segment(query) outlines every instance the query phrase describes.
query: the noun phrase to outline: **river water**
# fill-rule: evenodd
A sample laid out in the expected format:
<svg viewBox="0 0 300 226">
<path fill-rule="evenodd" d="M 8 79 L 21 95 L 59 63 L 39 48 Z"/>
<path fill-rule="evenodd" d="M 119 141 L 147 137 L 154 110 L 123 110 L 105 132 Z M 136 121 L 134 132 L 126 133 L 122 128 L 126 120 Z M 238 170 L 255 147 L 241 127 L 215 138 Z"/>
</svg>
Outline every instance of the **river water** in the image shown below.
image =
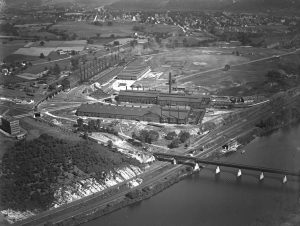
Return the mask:
<svg viewBox="0 0 300 226">
<path fill-rule="evenodd" d="M 124 208 L 85 224 L 85 226 L 117 226 L 121 225 L 136 226 L 150 225 L 153 226 L 185 226 L 189 225 L 214 226 L 220 226 L 268 225 L 273 226 L 280 225 L 286 215 L 296 207 L 298 201 L 299 185 L 299 179 L 288 177 L 288 184 L 282 184 L 282 177 L 277 175 L 265 174 L 265 179 L 262 183 L 258 180 L 259 172 L 244 171 L 241 180 L 236 178 L 237 170 L 222 168 L 220 177 L 214 176 L 214 167 L 209 167 L 196 174 L 189 177 L 166 190 L 151 198 L 129 207 Z M 245 153 L 238 152 L 220 160 L 231 162 L 289 170 L 298 172 L 300 168 L 300 125 L 285 128 L 272 134 L 272 135 L 256 139 L 244 148 Z"/>
</svg>

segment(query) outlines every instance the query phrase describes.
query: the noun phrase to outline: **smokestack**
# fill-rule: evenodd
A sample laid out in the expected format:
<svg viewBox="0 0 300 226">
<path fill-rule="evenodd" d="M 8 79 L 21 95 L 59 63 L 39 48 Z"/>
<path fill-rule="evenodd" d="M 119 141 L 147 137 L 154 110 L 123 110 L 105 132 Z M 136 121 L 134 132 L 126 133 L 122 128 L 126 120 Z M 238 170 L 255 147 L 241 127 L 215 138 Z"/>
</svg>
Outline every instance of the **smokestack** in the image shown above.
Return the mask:
<svg viewBox="0 0 300 226">
<path fill-rule="evenodd" d="M 169 74 L 169 94 L 171 94 L 171 92 L 172 84 L 171 86 L 172 80 L 172 76 L 170 71 Z"/>
</svg>

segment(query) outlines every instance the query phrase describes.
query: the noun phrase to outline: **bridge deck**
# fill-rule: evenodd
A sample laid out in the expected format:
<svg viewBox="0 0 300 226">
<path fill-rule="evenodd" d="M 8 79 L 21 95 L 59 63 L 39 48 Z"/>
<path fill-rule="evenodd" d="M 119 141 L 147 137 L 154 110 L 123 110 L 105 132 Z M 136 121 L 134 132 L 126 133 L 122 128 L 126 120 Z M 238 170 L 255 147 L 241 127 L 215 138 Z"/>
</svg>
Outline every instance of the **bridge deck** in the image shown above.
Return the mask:
<svg viewBox="0 0 300 226">
<path fill-rule="evenodd" d="M 211 165 L 228 167 L 232 168 L 243 169 L 247 170 L 258 171 L 266 173 L 280 174 L 282 175 L 300 177 L 300 173 L 293 172 L 286 170 L 276 169 L 264 167 L 247 165 L 243 164 L 225 162 L 215 161 L 205 160 L 195 157 L 178 155 L 172 154 L 158 153 L 154 153 L 152 154 L 156 157 L 169 158 L 174 158 L 177 160 L 185 160 L 183 161 L 189 160 L 193 161 L 196 163 L 206 164 Z"/>
</svg>

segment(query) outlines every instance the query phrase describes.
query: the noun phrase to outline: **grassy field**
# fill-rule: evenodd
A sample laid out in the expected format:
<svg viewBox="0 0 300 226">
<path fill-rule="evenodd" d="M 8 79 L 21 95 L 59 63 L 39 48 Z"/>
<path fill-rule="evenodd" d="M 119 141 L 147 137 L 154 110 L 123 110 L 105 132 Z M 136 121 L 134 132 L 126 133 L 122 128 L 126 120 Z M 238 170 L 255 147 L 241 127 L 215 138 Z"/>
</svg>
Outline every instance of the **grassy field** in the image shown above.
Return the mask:
<svg viewBox="0 0 300 226">
<path fill-rule="evenodd" d="M 154 55 L 149 62 L 153 71 L 156 72 L 163 72 L 162 76 L 158 79 L 150 81 L 147 78 L 147 83 L 158 89 L 163 89 L 167 88 L 166 82 L 170 71 L 175 78 L 178 76 L 182 79 L 175 85 L 184 86 L 191 89 L 196 88 L 200 90 L 214 92 L 234 87 L 243 87 L 238 91 L 241 94 L 250 86 L 256 83 L 263 83 L 266 79 L 265 74 L 272 69 L 278 69 L 279 62 L 285 58 L 279 60 L 274 58 L 269 60 L 248 64 L 244 64 L 250 61 L 281 54 L 286 52 L 282 51 L 270 49 L 263 49 L 239 47 L 234 49 L 230 48 L 220 48 L 212 47 L 210 48 L 179 48 L 166 52 L 166 53 Z M 243 64 L 243 65 L 233 67 L 227 71 L 222 70 L 226 64 L 233 65 Z M 232 54 L 238 50 L 239 55 Z M 183 78 L 186 76 L 192 75 L 195 74 L 194 76 Z M 138 82 L 144 84 L 143 80 Z"/>
<path fill-rule="evenodd" d="M 126 37 L 130 36 L 135 32 L 132 28 L 136 25 L 140 25 L 136 22 L 128 22 L 124 23 L 114 22 L 112 26 L 108 26 L 107 24 L 103 24 L 103 26 L 98 26 L 85 22 L 68 21 L 70 22 L 64 22 L 58 23 L 52 26 L 51 30 L 55 30 L 65 31 L 68 33 L 76 33 L 80 39 L 86 39 L 92 37 L 96 37 L 98 33 L 102 38 L 109 38 L 112 34 L 116 37 Z M 175 26 L 166 25 L 160 24 L 154 25 L 143 25 L 146 33 L 171 33 L 173 32 L 182 33 L 182 31 L 179 27 Z"/>
<path fill-rule="evenodd" d="M 5 58 L 10 55 L 18 49 L 22 47 L 26 44 L 24 40 L 13 40 L 15 41 L 2 40 L 0 43 L 0 59 L 1 61 Z"/>
<path fill-rule="evenodd" d="M 26 45 L 27 41 L 23 40 L 15 40 L 11 41 L 5 40 L 7 41 L 1 41 L 0 44 L 0 61 L 6 60 L 5 61 L 7 62 L 22 61 L 24 60 L 33 61 L 39 58 L 38 57 L 21 55 L 22 54 L 12 54 L 20 48 L 24 47 Z"/>
<path fill-rule="evenodd" d="M 51 30 L 57 29 L 56 30 L 66 31 L 68 33 L 76 33 L 79 38 L 83 39 L 87 39 L 91 37 L 96 37 L 98 33 L 99 35 L 100 33 L 100 37 L 109 37 L 112 35 L 120 37 L 131 36 L 133 33 L 132 27 L 137 23 L 116 23 L 114 22 L 112 26 L 108 26 L 105 24 L 102 26 L 97 26 L 86 22 L 82 22 L 70 21 L 68 22 L 64 22 L 58 23 L 52 26 Z"/>
</svg>

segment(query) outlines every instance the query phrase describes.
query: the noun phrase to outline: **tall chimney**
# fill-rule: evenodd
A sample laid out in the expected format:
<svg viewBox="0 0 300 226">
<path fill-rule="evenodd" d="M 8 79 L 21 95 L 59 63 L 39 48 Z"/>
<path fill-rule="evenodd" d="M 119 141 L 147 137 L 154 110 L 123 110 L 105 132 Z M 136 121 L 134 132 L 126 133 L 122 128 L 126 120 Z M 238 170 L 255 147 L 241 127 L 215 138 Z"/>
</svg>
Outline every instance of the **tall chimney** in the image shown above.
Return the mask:
<svg viewBox="0 0 300 226">
<path fill-rule="evenodd" d="M 172 76 L 170 71 L 169 74 L 169 94 L 171 94 L 171 90 L 172 86 L 171 83 L 172 85 Z"/>
</svg>

